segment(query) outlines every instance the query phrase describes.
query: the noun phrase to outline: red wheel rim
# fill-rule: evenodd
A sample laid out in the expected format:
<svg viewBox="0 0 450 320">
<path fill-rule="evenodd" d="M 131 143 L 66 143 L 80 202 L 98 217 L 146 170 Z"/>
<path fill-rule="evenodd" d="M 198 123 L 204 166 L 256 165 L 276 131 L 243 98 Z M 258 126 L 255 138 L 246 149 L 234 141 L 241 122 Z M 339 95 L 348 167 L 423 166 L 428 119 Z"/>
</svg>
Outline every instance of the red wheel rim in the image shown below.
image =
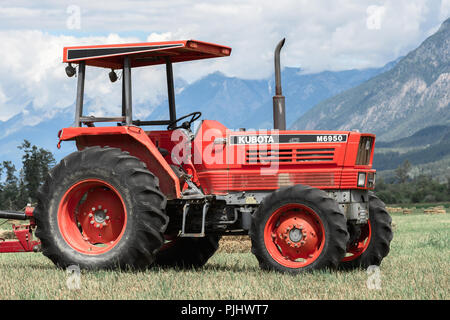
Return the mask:
<svg viewBox="0 0 450 320">
<path fill-rule="evenodd" d="M 290 268 L 301 268 L 307 266 L 315 261 L 320 255 L 323 249 L 325 242 L 325 231 L 320 218 L 314 210 L 307 206 L 300 204 L 286 204 L 275 211 L 270 217 L 265 225 L 264 234 L 264 240 L 266 248 L 273 259 L 283 266 Z"/>
<path fill-rule="evenodd" d="M 122 198 L 116 189 L 109 184 L 101 180 L 95 179 L 88 179 L 74 184 L 63 196 L 60 202 L 58 212 L 58 227 L 63 237 L 67 244 L 77 251 L 84 254 L 98 255 L 106 252 L 112 249 L 121 239 L 125 230 L 127 219 L 126 209 Z"/>
<path fill-rule="evenodd" d="M 361 228 L 361 232 L 360 236 L 357 241 L 350 246 L 347 250 L 347 254 L 346 255 L 342 260 L 343 262 L 350 261 L 351 261 L 357 258 L 362 254 L 363 254 L 368 247 L 370 242 L 371 236 L 371 232 L 370 221 L 368 221 L 368 222 L 365 226 Z"/>
</svg>

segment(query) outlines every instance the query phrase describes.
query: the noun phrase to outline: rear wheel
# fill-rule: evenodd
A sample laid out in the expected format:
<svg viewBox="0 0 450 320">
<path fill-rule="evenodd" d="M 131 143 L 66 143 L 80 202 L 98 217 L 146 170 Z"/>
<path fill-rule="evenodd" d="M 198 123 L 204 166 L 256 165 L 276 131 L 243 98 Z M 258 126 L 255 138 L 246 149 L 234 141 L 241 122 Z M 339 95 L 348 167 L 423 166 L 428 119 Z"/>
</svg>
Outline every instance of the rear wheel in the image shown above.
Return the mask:
<svg viewBox="0 0 450 320">
<path fill-rule="evenodd" d="M 253 216 L 250 234 L 252 245 L 252 250 L 259 262 L 261 268 L 271 270 L 294 273 L 311 270 L 335 267 L 344 256 L 348 237 L 345 217 L 340 211 L 337 203 L 321 190 L 301 185 L 279 189 L 264 199 Z"/>
<path fill-rule="evenodd" d="M 369 220 L 367 224 L 361 227 L 359 236 L 355 242 L 349 244 L 346 257 L 342 261 L 339 266 L 340 268 L 344 269 L 367 268 L 371 265 L 380 265 L 383 258 L 387 256 L 390 250 L 390 243 L 393 238 L 393 234 L 391 224 L 392 220 L 389 214 L 386 210 L 385 205 L 373 192 L 369 192 Z"/>
<path fill-rule="evenodd" d="M 58 266 L 64 268 L 70 265 L 76 265 L 86 269 L 125 268 L 138 268 L 152 263 L 158 250 L 163 244 L 163 234 L 167 226 L 168 218 L 165 214 L 166 197 L 159 191 L 157 178 L 149 172 L 140 160 L 116 148 L 108 148 L 92 147 L 73 153 L 61 161 L 49 174 L 47 179 L 39 191 L 35 217 L 37 226 L 36 235 L 42 241 L 42 252 Z"/>
<path fill-rule="evenodd" d="M 214 235 L 207 235 L 204 237 L 198 238 L 168 237 L 165 244 L 158 253 L 155 260 L 154 265 L 163 267 L 192 268 L 199 268 L 204 266 L 217 250 L 219 246 L 219 241 L 221 236 L 212 234 Z"/>
</svg>

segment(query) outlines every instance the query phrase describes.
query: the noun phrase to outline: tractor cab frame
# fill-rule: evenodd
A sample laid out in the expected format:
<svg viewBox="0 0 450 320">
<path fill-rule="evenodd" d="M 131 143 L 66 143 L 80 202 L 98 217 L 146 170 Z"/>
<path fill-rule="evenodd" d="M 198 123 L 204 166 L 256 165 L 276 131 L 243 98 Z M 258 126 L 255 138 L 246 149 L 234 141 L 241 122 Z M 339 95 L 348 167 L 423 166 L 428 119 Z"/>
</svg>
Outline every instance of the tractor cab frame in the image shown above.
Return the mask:
<svg viewBox="0 0 450 320">
<path fill-rule="evenodd" d="M 119 122 L 126 126 L 134 125 L 138 126 L 147 125 L 168 125 L 177 121 L 176 114 L 173 69 L 173 63 L 219 57 L 229 56 L 232 48 L 194 40 L 153 43 L 140 43 L 121 45 L 107 45 L 72 47 L 64 48 L 63 62 L 70 63 L 65 72 L 70 76 L 75 74 L 72 63 L 79 64 L 78 73 L 75 119 L 74 126 L 79 127 L 84 124 L 91 125 L 95 122 Z M 133 120 L 132 113 L 132 82 L 131 69 L 139 67 L 149 66 L 152 65 L 165 65 L 166 71 L 169 114 L 169 120 L 157 120 L 149 121 Z M 118 77 L 114 75 L 115 70 L 122 70 L 122 115 L 117 117 L 88 117 L 83 115 L 83 107 L 86 65 L 111 69 L 110 79 L 115 81 Z"/>
</svg>

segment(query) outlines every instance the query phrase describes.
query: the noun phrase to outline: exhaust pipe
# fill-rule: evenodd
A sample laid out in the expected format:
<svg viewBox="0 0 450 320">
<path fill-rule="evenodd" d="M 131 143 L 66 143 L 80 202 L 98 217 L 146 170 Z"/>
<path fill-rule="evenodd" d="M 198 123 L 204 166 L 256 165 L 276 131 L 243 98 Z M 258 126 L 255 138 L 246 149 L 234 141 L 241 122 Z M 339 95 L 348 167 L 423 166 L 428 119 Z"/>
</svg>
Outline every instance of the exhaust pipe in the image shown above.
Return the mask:
<svg viewBox="0 0 450 320">
<path fill-rule="evenodd" d="M 281 81 L 280 58 L 280 52 L 285 42 L 285 38 L 283 38 L 276 47 L 274 56 L 275 72 L 275 81 L 276 87 L 275 96 L 273 96 L 273 109 L 274 129 L 282 130 L 286 130 L 285 105 L 285 98 L 282 94 Z"/>
</svg>

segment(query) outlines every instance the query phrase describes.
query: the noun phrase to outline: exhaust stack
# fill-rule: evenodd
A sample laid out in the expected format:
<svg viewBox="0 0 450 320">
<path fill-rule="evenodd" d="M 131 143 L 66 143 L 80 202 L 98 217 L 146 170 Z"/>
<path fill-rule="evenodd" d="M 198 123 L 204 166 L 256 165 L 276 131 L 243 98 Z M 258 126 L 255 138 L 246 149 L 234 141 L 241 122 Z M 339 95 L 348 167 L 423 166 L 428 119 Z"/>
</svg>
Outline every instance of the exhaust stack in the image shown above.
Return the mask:
<svg viewBox="0 0 450 320">
<path fill-rule="evenodd" d="M 274 56 L 275 72 L 275 79 L 276 89 L 275 96 L 273 96 L 273 109 L 274 129 L 282 130 L 286 130 L 285 107 L 285 98 L 282 94 L 281 81 L 280 58 L 280 52 L 285 42 L 285 38 L 283 38 L 276 47 Z"/>
</svg>

